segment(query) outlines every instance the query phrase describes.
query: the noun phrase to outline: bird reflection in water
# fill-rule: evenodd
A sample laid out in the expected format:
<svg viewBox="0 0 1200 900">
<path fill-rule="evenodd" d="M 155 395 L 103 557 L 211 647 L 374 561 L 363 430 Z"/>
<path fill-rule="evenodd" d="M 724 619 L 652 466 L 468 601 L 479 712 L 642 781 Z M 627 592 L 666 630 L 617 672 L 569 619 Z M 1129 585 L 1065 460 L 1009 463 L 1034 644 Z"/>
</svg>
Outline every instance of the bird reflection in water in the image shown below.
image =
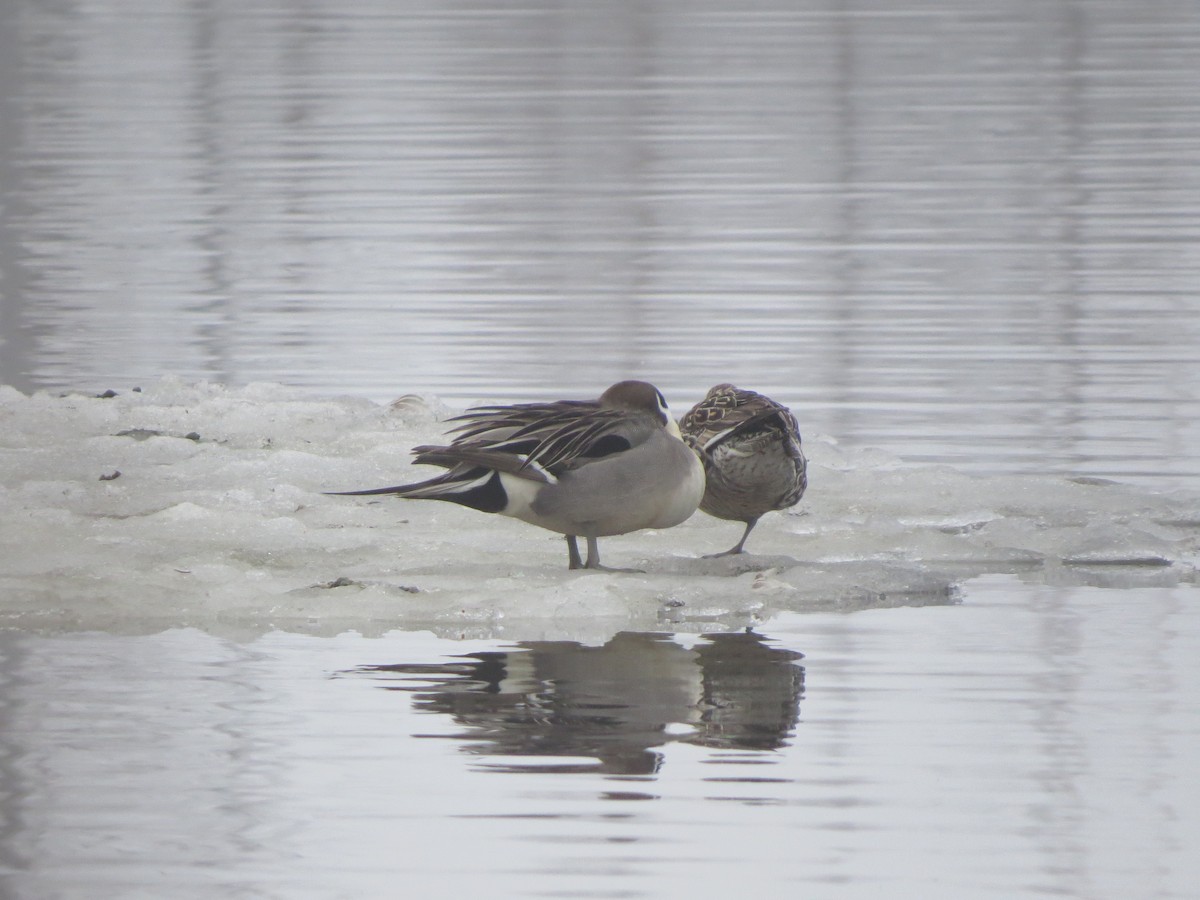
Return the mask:
<svg viewBox="0 0 1200 900">
<path fill-rule="evenodd" d="M 771 646 L 763 636 L 748 632 L 706 635 L 687 648 L 665 634 L 622 632 L 600 647 L 565 641 L 524 641 L 504 650 L 472 653 L 437 664 L 364 665 L 349 672 L 381 679 L 385 689 L 414 693 L 416 709 L 449 715 L 466 729 L 454 737 L 468 741 L 463 749 L 482 756 L 538 758 L 527 762 L 489 763 L 488 769 L 519 772 L 596 772 L 613 775 L 653 775 L 663 761 L 659 748 L 673 740 L 728 751 L 770 751 L 783 746 L 797 724 L 805 670 L 796 663 L 804 654 Z"/>
</svg>

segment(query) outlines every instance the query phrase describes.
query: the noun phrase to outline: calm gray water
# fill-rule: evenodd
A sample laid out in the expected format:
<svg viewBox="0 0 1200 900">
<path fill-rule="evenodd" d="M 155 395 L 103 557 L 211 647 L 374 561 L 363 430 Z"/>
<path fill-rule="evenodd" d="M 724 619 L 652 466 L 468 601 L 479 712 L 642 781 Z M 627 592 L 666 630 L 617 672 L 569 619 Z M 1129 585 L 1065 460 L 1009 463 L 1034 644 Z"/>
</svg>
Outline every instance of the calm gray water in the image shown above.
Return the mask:
<svg viewBox="0 0 1200 900">
<path fill-rule="evenodd" d="M 185 630 L 149 637 L 0 634 L 2 889 L 15 898 L 376 898 L 465 895 L 644 898 L 731 896 L 751 884 L 768 896 L 964 898 L 1191 898 L 1200 869 L 1194 843 L 1200 831 L 1199 622 L 1193 589 L 1033 588 L 998 576 L 969 584 L 959 605 L 783 616 L 761 633 L 690 636 L 620 634 L 588 647 L 569 641 L 447 641 L 424 634 L 324 637 L 272 634 L 247 643 Z"/>
<path fill-rule="evenodd" d="M 449 403 L 591 395 L 630 375 L 655 380 L 680 412 L 719 380 L 759 389 L 794 407 L 805 432 L 987 475 L 1039 472 L 1121 478 L 1160 491 L 1195 485 L 1200 453 L 1200 7 L 1192 0 L 859 0 L 470 4 L 451 0 L 0 0 L 0 382 L 28 391 L 125 389 L 167 376 L 227 383 L 287 382 L 322 396 L 433 393 Z M 501 897 L 817 896 L 1190 898 L 1199 879 L 1200 628 L 1194 587 L 1159 588 L 1135 571 L 1117 591 L 987 577 L 950 592 L 947 605 L 783 616 L 746 635 L 617 634 L 588 644 L 525 633 L 468 641 L 395 631 L 382 637 L 223 634 L 219 625 L 140 636 L 0 631 L 0 897 L 364 898 L 482 892 Z"/>
<path fill-rule="evenodd" d="M 265 379 L 386 400 L 407 392 L 432 392 L 453 403 L 594 395 L 620 377 L 649 377 L 682 409 L 720 380 L 758 388 L 795 407 L 807 431 L 984 472 L 1046 469 L 1178 484 L 1198 470 L 1200 438 L 1200 9 L 1192 0 L 931 0 L 907 7 L 882 0 L 750 0 L 740 3 L 466 4 L 456 0 L 335 2 L 127 0 L 88 3 L 0 0 L 0 381 L 23 388 L 124 389 L 168 374 L 238 384 Z"/>
<path fill-rule="evenodd" d="M 570 641 L 450 641 L 423 634 L 322 638 L 275 633 L 247 642 L 183 629 L 154 636 L 0 634 L 2 893 L 17 898 L 381 898 L 402 896 L 727 897 L 752 886 L 762 896 L 1191 898 L 1200 868 L 1194 846 L 1200 830 L 1199 624 L 1194 589 L 1036 588 L 997 576 L 968 584 L 960 605 L 782 616 L 760 633 L 673 636 L 626 633 L 586 647 Z"/>
</svg>

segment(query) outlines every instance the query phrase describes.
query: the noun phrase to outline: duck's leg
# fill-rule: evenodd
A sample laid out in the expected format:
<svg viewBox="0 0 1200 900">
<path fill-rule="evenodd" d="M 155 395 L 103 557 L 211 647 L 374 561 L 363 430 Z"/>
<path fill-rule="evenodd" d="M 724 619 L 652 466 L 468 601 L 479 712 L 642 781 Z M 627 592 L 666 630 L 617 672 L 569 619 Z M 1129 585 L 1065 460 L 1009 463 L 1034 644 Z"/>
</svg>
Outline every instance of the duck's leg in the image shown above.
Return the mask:
<svg viewBox="0 0 1200 900">
<path fill-rule="evenodd" d="M 586 539 L 588 548 L 587 558 L 584 568 L 601 571 L 614 572 L 642 573 L 644 570 L 628 568 L 618 568 L 608 567 L 601 564 L 598 546 L 598 539 L 589 535 Z"/>
<path fill-rule="evenodd" d="M 603 568 L 600 563 L 600 559 L 598 545 L 598 539 L 593 536 L 586 536 L 587 546 L 587 559 L 584 568 L 595 569 Z"/>
<path fill-rule="evenodd" d="M 565 535 L 568 548 L 569 566 L 569 570 L 579 569 L 584 567 L 583 562 L 578 549 L 577 540 L 575 535 Z M 591 557 L 591 549 L 589 546 L 589 564 Z"/>
<path fill-rule="evenodd" d="M 757 517 L 746 521 L 745 529 L 739 541 L 730 549 L 719 553 L 706 555 L 705 558 L 717 558 L 730 555 L 736 555 L 742 553 L 747 538 L 759 519 Z"/>
</svg>

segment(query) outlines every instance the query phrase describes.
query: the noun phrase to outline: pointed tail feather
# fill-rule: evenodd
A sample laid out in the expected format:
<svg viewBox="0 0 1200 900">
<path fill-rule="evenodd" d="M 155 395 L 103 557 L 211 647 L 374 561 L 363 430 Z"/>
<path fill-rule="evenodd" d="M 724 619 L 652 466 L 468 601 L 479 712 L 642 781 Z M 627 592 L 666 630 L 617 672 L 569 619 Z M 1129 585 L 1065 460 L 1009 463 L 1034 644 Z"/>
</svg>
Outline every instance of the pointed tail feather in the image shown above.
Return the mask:
<svg viewBox="0 0 1200 900">
<path fill-rule="evenodd" d="M 421 485 L 414 484 L 362 490 L 338 492 L 334 492 L 326 491 L 322 494 L 332 496 L 360 496 L 393 494 L 403 495 L 408 489 L 416 487 L 420 487 Z"/>
<path fill-rule="evenodd" d="M 367 496 L 392 494 L 409 499 L 441 499 L 440 495 L 457 493 L 473 489 L 486 480 L 487 474 L 478 469 L 468 471 L 448 472 L 425 481 L 401 485 L 378 488 L 339 492 L 322 492 L 327 495 L 338 496 Z"/>
<path fill-rule="evenodd" d="M 476 466 L 472 469 L 449 472 L 423 482 L 382 488 L 343 492 L 324 492 L 329 495 L 342 496 L 364 496 L 393 494 L 406 499 L 428 499 L 452 502 L 486 512 L 501 512 L 507 506 L 508 498 L 497 472 Z"/>
</svg>

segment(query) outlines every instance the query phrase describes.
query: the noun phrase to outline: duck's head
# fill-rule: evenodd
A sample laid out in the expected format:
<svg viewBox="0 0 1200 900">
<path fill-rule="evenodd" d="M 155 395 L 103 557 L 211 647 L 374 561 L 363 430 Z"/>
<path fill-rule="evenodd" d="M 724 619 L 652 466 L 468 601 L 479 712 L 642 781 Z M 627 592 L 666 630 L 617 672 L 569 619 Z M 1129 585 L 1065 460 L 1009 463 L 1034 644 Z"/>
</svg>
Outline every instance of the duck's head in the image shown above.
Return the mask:
<svg viewBox="0 0 1200 900">
<path fill-rule="evenodd" d="M 670 414 L 668 405 L 662 393 L 652 384 L 637 380 L 625 380 L 611 386 L 599 397 L 599 403 L 603 407 L 653 415 L 661 425 L 676 437 L 680 436 L 678 426 Z"/>
</svg>

